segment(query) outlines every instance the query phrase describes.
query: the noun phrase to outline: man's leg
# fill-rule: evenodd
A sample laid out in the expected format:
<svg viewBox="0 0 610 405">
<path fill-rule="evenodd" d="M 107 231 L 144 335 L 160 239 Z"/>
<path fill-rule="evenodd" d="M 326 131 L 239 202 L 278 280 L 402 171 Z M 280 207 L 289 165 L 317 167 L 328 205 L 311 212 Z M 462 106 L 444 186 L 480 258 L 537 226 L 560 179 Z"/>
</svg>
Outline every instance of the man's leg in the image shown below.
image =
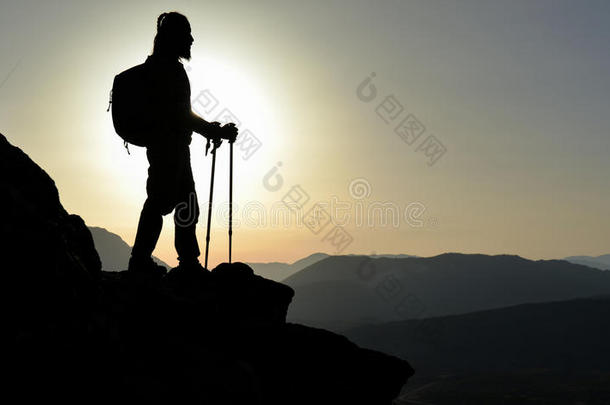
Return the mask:
<svg viewBox="0 0 610 405">
<path fill-rule="evenodd" d="M 200 252 L 196 236 L 196 226 L 199 216 L 199 208 L 190 162 L 190 154 L 187 147 L 183 156 L 182 175 L 179 184 L 179 190 L 180 200 L 176 207 L 174 214 L 175 232 L 175 246 L 180 263 L 188 265 L 193 264 L 198 264 L 198 259 Z"/>
<path fill-rule="evenodd" d="M 173 208 L 172 197 L 175 193 L 174 188 L 176 167 L 171 155 L 161 149 L 155 150 L 147 148 L 147 157 L 149 162 L 148 177 L 146 187 L 147 199 L 141 212 L 129 267 L 133 270 L 155 269 L 156 267 L 151 257 L 156 245 L 162 229 L 163 215 L 168 214 Z"/>
<path fill-rule="evenodd" d="M 142 261 L 148 260 L 152 255 L 161 232 L 163 221 L 161 213 L 149 197 L 145 202 L 141 212 L 134 244 L 132 251 L 132 257 Z"/>
<path fill-rule="evenodd" d="M 174 214 L 175 232 L 175 247 L 178 254 L 179 263 L 190 264 L 198 263 L 198 259 L 200 252 L 196 236 L 196 225 L 198 221 L 199 209 L 196 195 L 194 189 L 185 200 L 177 206 Z"/>
</svg>

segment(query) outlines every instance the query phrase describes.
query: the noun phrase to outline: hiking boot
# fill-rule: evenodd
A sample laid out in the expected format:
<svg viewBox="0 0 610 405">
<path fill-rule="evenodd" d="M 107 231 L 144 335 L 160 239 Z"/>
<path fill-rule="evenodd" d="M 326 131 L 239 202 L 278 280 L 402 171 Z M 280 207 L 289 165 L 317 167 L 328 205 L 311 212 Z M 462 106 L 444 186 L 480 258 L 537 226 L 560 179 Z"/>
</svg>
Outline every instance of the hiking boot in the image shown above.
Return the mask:
<svg viewBox="0 0 610 405">
<path fill-rule="evenodd" d="M 170 270 L 165 277 L 163 277 L 166 284 L 174 288 L 183 289 L 187 286 L 192 287 L 203 284 L 207 284 L 212 274 L 200 264 L 196 259 L 192 261 L 181 261 L 178 266 Z"/>
<path fill-rule="evenodd" d="M 176 269 L 180 271 L 188 274 L 197 273 L 202 273 L 207 274 L 210 272 L 202 266 L 198 260 L 194 260 L 192 261 L 180 261 L 180 262 Z"/>
<path fill-rule="evenodd" d="M 156 263 L 149 257 L 144 259 L 136 258 L 132 256 L 129 261 L 128 272 L 134 275 L 150 276 L 151 277 L 160 278 L 167 273 L 167 269 L 163 266 Z"/>
</svg>

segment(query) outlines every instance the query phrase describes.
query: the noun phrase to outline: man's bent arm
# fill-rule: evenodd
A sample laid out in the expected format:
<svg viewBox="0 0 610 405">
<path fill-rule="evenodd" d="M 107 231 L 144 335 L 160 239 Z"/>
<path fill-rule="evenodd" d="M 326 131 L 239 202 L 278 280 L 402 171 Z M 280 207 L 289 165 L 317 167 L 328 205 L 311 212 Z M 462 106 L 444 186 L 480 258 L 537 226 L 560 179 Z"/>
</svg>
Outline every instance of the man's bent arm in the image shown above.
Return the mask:
<svg viewBox="0 0 610 405">
<path fill-rule="evenodd" d="M 218 129 L 218 125 L 209 122 L 202 118 L 196 114 L 191 110 L 187 119 L 189 128 L 195 132 L 200 134 L 208 138 L 214 137 L 214 129 Z"/>
</svg>

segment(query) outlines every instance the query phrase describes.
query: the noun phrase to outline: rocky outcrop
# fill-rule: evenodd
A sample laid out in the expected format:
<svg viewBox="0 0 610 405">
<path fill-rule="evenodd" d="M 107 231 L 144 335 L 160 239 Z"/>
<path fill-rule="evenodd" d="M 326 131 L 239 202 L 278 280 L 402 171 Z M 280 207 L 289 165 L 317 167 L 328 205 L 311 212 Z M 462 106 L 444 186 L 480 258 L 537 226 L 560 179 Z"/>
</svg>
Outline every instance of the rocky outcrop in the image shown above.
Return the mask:
<svg viewBox="0 0 610 405">
<path fill-rule="evenodd" d="M 2 288 L 7 301 L 5 321 L 9 335 L 9 343 L 3 359 L 8 375 L 8 393 L 23 403 L 37 401 L 69 403 L 228 404 L 390 404 L 413 371 L 407 362 L 373 351 L 359 348 L 344 337 L 324 330 L 285 322 L 286 312 L 294 293 L 290 287 L 254 275 L 251 268 L 242 263 L 222 264 L 209 273 L 190 273 L 174 269 L 161 280 L 129 277 L 126 272 L 103 272 L 89 231 L 80 217 L 68 214 L 61 205 L 57 190 L 51 178 L 21 151 L 0 135 L 0 188 L 4 218 L 1 229 L 4 268 Z"/>
</svg>

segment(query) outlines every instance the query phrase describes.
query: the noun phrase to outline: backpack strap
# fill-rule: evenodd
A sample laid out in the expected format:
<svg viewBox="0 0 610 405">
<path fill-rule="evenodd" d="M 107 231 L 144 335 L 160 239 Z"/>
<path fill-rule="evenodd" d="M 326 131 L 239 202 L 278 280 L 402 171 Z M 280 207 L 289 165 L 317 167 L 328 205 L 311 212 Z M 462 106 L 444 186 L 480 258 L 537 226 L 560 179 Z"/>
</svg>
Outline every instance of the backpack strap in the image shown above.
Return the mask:
<svg viewBox="0 0 610 405">
<path fill-rule="evenodd" d="M 109 112 L 110 110 L 110 109 L 112 102 L 112 90 L 111 88 L 109 95 L 109 100 L 108 107 L 106 112 Z"/>
</svg>

